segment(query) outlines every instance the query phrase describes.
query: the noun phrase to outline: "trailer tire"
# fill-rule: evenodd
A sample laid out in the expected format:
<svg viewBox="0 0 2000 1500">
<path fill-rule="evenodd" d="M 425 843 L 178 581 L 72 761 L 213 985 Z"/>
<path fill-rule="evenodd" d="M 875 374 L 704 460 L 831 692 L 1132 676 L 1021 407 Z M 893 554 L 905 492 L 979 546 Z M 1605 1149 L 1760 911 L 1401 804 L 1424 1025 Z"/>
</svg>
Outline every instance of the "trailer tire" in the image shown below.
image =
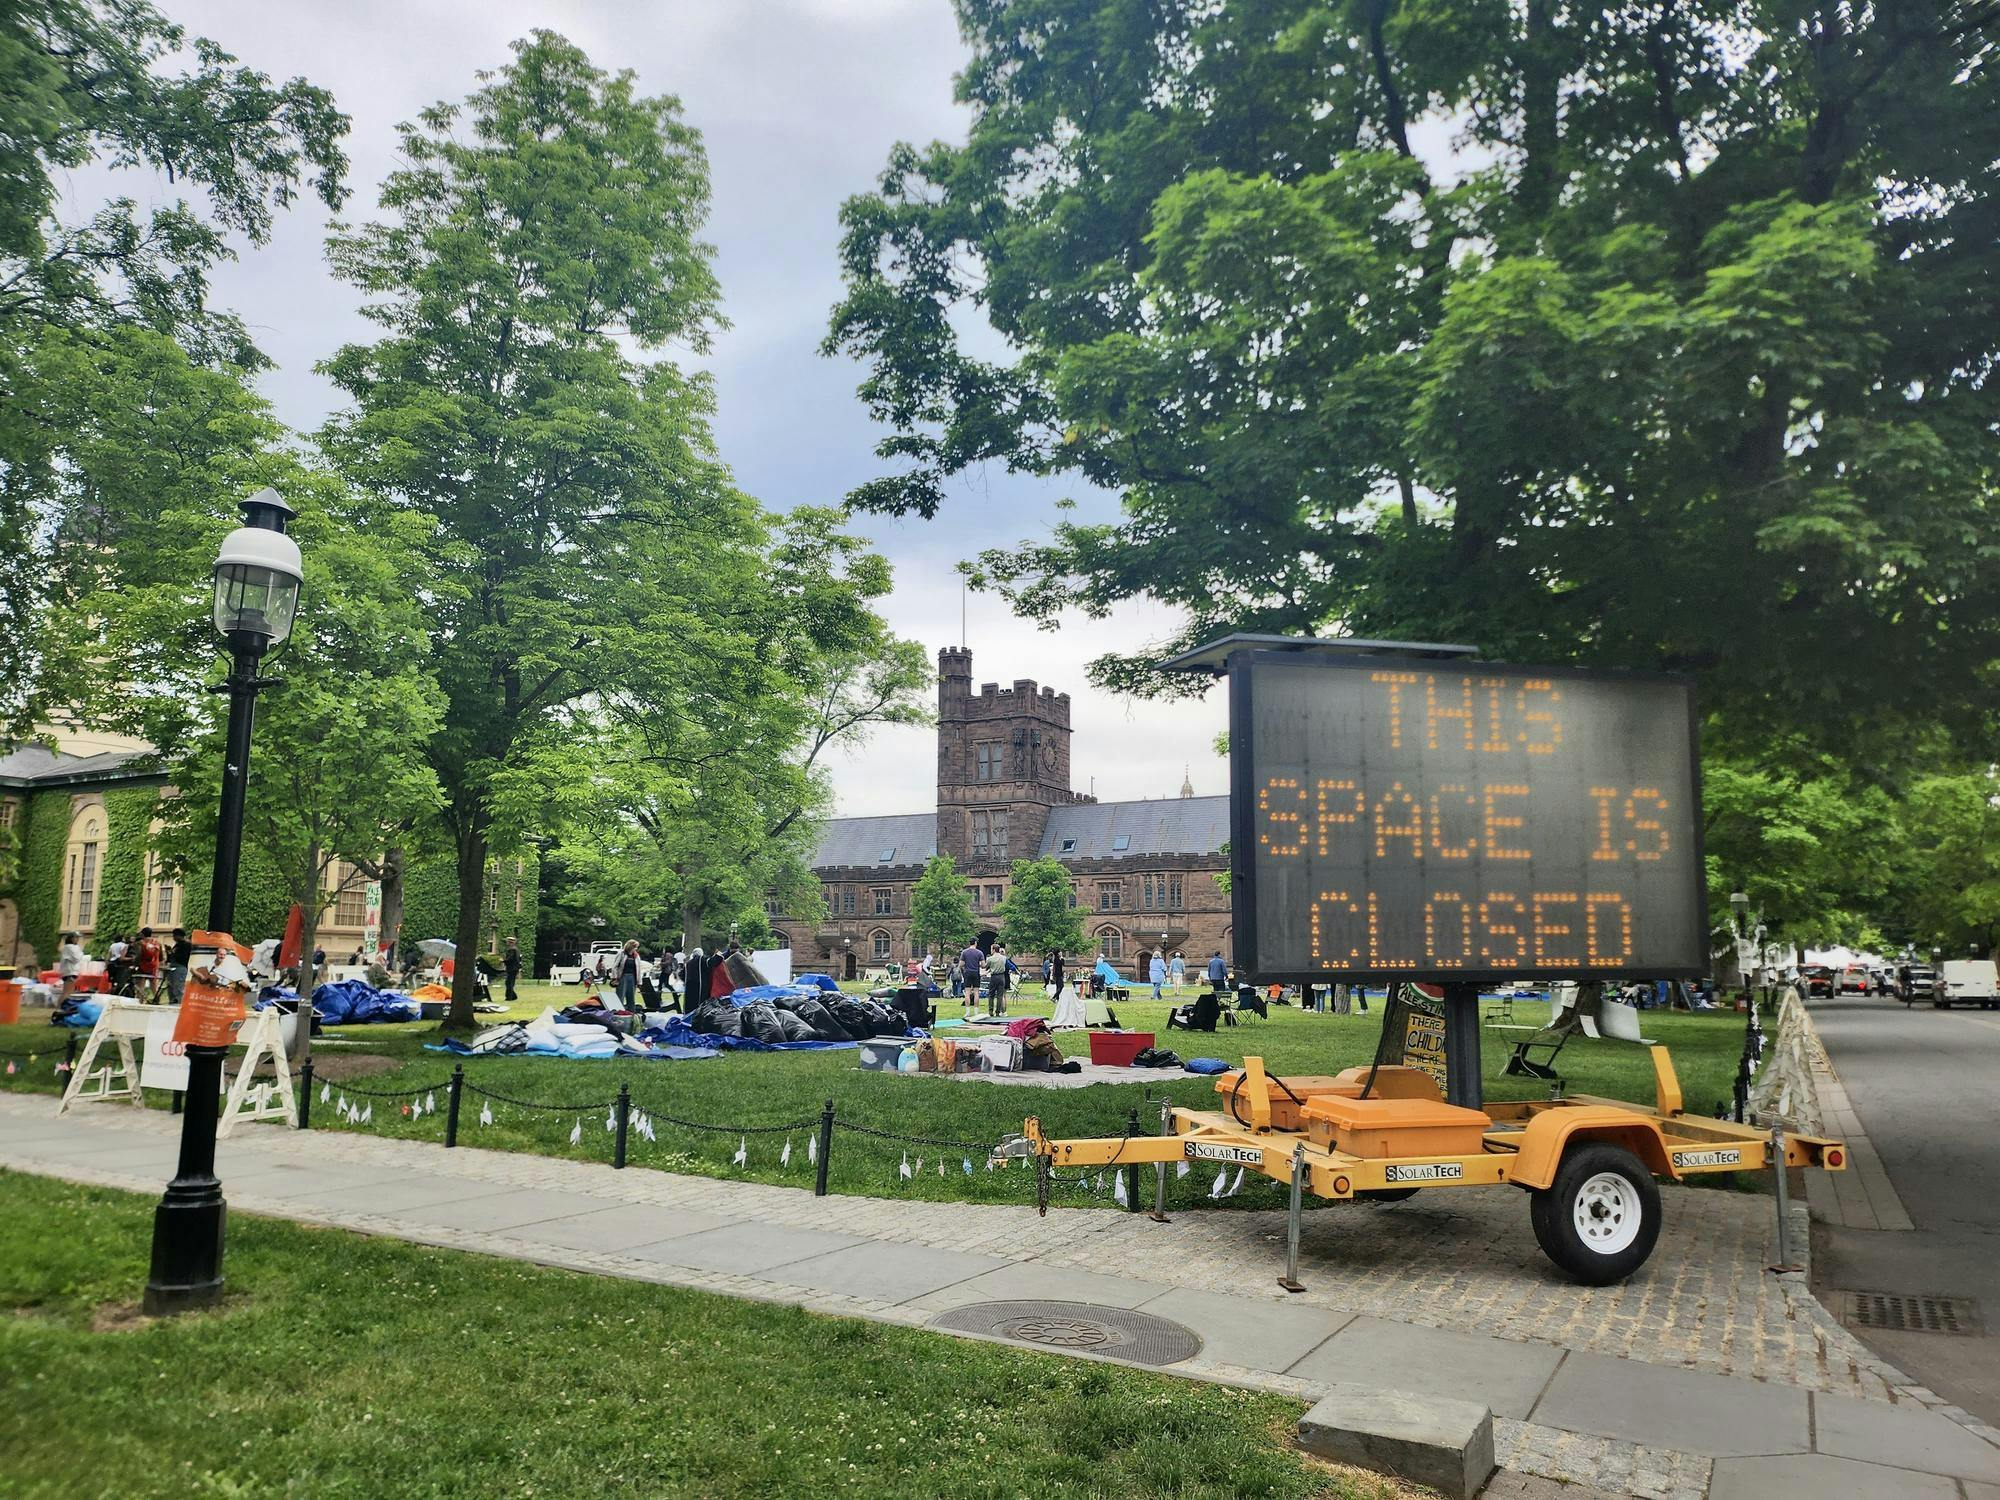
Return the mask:
<svg viewBox="0 0 2000 1500">
<path fill-rule="evenodd" d="M 1625 1279 L 1645 1263 L 1657 1242 L 1661 1223 L 1661 1205 L 1657 1183 L 1638 1158 L 1625 1148 L 1605 1142 L 1584 1143 L 1564 1154 L 1550 1189 L 1536 1191 L 1530 1215 L 1546 1253 L 1569 1277 L 1585 1285 L 1606 1285 Z"/>
<path fill-rule="evenodd" d="M 1552 1190 L 1530 1190 L 1530 1223 L 1537 1243 L 1546 1256 L 1559 1263 L 1559 1251 L 1553 1232 L 1552 1207 L 1554 1195 Z"/>
</svg>

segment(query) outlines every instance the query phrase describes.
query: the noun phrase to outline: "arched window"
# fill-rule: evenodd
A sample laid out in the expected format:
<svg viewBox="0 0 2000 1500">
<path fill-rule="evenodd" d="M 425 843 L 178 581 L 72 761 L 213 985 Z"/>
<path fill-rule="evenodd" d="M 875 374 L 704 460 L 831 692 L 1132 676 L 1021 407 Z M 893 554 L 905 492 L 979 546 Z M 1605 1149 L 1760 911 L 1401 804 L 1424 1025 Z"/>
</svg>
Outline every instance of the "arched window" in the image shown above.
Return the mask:
<svg viewBox="0 0 2000 1500">
<path fill-rule="evenodd" d="M 79 810 L 72 821 L 66 856 L 62 926 L 85 934 L 94 928 L 97 909 L 98 891 L 104 848 L 104 813 L 101 806 L 93 804 Z"/>
<path fill-rule="evenodd" d="M 152 926 L 158 931 L 170 931 L 181 919 L 181 882 L 165 870 L 158 853 L 148 853 L 140 913 L 140 926 Z"/>
<path fill-rule="evenodd" d="M 1113 926 L 1107 925 L 1098 930 L 1096 936 L 1099 949 L 1106 957 L 1115 962 L 1121 960 L 1124 955 L 1124 936 L 1121 930 Z"/>
<path fill-rule="evenodd" d="M 891 955 L 891 938 L 888 930 L 877 928 L 870 935 L 872 958 L 877 961 L 886 961 Z"/>
</svg>

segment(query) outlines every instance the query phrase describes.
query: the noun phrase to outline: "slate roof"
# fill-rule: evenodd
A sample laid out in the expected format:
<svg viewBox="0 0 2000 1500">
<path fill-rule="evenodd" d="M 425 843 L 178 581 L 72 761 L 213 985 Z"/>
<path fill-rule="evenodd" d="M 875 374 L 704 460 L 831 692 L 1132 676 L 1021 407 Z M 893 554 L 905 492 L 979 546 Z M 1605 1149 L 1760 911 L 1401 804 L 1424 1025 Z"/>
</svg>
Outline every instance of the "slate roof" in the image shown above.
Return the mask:
<svg viewBox="0 0 2000 1500">
<path fill-rule="evenodd" d="M 1214 796 L 1121 802 L 1073 804 L 1052 808 L 1038 854 L 1065 860 L 1120 858 L 1173 853 L 1218 854 L 1229 836 L 1229 796 Z M 1114 847 L 1120 836 L 1130 839 L 1126 848 Z M 1064 843 L 1073 840 L 1075 847 L 1065 850 Z"/>
<path fill-rule="evenodd" d="M 67 755 L 32 742 L 0 757 L 0 787 L 21 789 L 86 782 L 97 779 L 120 780 L 160 774 L 129 765 L 142 757 L 139 753 L 115 751 L 86 756 Z"/>
<path fill-rule="evenodd" d="M 883 868 L 923 864 L 936 853 L 936 814 L 928 813 L 856 817 L 830 819 L 824 827 L 812 861 L 816 868 L 860 866 L 879 866 Z M 888 860 L 881 859 L 885 851 L 892 851 Z"/>
</svg>

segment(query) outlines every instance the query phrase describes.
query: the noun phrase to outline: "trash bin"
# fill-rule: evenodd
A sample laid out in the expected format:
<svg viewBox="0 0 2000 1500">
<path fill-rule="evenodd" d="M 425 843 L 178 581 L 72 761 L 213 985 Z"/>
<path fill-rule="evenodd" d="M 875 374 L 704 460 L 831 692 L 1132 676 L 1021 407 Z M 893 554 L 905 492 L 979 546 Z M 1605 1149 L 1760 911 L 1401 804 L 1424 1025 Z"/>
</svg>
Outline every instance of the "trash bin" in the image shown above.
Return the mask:
<svg viewBox="0 0 2000 1500">
<path fill-rule="evenodd" d="M 20 983 L 11 979 L 0 981 L 0 1024 L 14 1024 L 18 1022 L 21 1002 L 22 988 Z"/>
</svg>

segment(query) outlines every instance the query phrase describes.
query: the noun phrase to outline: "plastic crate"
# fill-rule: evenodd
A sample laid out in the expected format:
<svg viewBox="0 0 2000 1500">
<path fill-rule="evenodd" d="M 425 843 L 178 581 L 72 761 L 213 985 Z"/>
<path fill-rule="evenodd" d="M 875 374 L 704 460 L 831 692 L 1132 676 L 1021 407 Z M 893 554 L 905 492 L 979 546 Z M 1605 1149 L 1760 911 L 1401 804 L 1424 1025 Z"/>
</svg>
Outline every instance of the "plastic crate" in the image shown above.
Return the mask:
<svg viewBox="0 0 2000 1500">
<path fill-rule="evenodd" d="M 1090 1060 L 1094 1064 L 1104 1066 L 1130 1066 L 1140 1052 L 1155 1045 L 1155 1034 L 1151 1032 L 1115 1032 L 1093 1031 L 1089 1033 Z"/>
</svg>

